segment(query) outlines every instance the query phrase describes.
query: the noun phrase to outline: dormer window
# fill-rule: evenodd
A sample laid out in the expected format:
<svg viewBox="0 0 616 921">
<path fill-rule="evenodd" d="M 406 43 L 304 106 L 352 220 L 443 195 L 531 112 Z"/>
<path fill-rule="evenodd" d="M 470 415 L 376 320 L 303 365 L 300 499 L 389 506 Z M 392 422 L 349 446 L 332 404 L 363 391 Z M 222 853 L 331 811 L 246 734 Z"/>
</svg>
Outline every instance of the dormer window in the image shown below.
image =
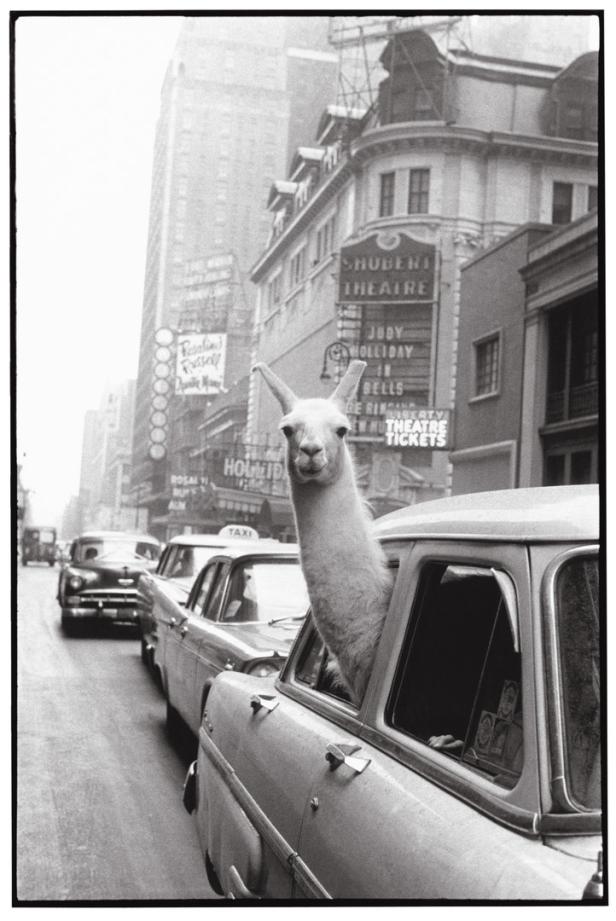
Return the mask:
<svg viewBox="0 0 616 921">
<path fill-rule="evenodd" d="M 413 120 L 429 120 L 437 117 L 434 111 L 432 98 L 430 93 L 427 89 L 421 88 L 417 88 L 414 93 Z"/>
</svg>

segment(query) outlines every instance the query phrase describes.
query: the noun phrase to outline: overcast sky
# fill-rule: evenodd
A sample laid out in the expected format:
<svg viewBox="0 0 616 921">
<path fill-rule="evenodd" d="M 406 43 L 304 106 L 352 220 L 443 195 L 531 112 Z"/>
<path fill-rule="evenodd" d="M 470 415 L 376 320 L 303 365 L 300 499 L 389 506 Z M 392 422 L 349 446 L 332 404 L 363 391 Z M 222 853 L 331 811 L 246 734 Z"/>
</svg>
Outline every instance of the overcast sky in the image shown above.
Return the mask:
<svg viewBox="0 0 616 921">
<path fill-rule="evenodd" d="M 154 134 L 163 77 L 182 23 L 179 17 L 36 17 L 18 19 L 16 28 L 17 240 L 17 406 L 18 463 L 22 461 L 24 486 L 31 488 L 35 521 L 53 521 L 78 489 L 84 411 L 98 406 L 105 384 L 136 376 Z"/>
<path fill-rule="evenodd" d="M 153 143 L 162 82 L 182 21 L 179 17 L 148 16 L 134 17 L 34 17 L 19 18 L 16 29 L 17 207 L 17 461 L 23 464 L 23 483 L 31 492 L 35 521 L 52 523 L 59 518 L 69 497 L 78 492 L 83 417 L 86 409 L 98 407 L 105 386 L 136 376 L 142 301 Z"/>
</svg>

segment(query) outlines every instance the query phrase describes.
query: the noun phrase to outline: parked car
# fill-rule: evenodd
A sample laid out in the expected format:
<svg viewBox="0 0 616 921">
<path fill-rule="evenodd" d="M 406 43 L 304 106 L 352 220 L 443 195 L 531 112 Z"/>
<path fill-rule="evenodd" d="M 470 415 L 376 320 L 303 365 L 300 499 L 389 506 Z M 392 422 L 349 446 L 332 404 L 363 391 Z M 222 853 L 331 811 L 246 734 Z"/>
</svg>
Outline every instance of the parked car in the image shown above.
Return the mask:
<svg viewBox="0 0 616 921">
<path fill-rule="evenodd" d="M 237 542 L 213 556 L 196 579 L 185 605 L 181 606 L 165 593 L 164 583 L 151 583 L 161 611 L 159 630 L 165 633 L 165 643 L 157 645 L 156 662 L 167 703 L 167 725 L 172 734 L 183 722 L 197 736 L 211 682 L 220 672 L 235 670 L 261 677 L 279 672 L 308 607 L 307 593 L 299 562 L 297 545 L 265 541 Z"/>
<path fill-rule="evenodd" d="M 111 531 L 92 531 L 83 534 L 71 543 L 69 561 L 60 573 L 57 592 L 57 599 L 62 610 L 61 617 L 62 627 L 67 634 L 73 632 L 76 627 L 97 621 L 110 621 L 137 624 L 140 602 L 138 579 L 143 572 L 156 567 L 160 552 L 160 544 L 155 538 L 145 535 Z"/>
<path fill-rule="evenodd" d="M 199 735 L 198 758 L 187 775 L 183 802 L 194 812 L 209 879 L 220 893 L 236 898 L 326 898 L 436 900 L 578 900 L 601 895 L 600 645 L 599 522 L 597 487 L 524 489 L 462 496 L 426 503 L 392 513 L 374 524 L 396 576 L 390 607 L 365 696 L 359 708 L 332 687 L 324 667 L 328 654 L 310 619 L 303 625 L 280 675 L 260 680 L 234 671 L 213 681 Z"/>
<path fill-rule="evenodd" d="M 257 532 L 252 529 L 227 525 L 218 534 L 183 534 L 171 538 L 162 552 L 155 573 L 146 573 L 140 582 L 140 589 L 145 601 L 139 612 L 141 658 L 156 678 L 160 677 L 160 663 L 156 662 L 159 637 L 166 638 L 159 630 L 159 623 L 168 597 L 181 606 L 185 605 L 191 588 L 197 576 L 211 557 L 219 551 L 238 542 L 238 533 L 242 535 L 243 543 L 248 539 L 259 539 Z M 152 592 L 155 585 L 162 589 L 162 594 Z M 157 657 L 161 659 L 163 650 L 162 645 Z"/>
<path fill-rule="evenodd" d="M 32 562 L 43 562 L 53 567 L 56 559 L 56 529 L 52 527 L 44 527 L 40 526 L 34 527 L 28 526 L 23 529 L 21 544 L 21 560 L 23 567 Z"/>
</svg>

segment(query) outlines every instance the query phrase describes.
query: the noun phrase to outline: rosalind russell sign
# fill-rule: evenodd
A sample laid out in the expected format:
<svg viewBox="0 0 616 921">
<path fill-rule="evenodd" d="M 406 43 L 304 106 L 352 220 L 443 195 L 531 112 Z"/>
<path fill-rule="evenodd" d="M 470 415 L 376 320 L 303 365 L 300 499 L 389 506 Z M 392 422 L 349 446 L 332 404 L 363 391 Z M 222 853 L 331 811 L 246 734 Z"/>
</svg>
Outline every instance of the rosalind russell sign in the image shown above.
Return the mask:
<svg viewBox="0 0 616 921">
<path fill-rule="evenodd" d="M 435 258 L 435 247 L 399 233 L 385 232 L 372 235 L 353 244 L 341 248 L 338 299 L 340 303 L 358 304 L 380 302 L 398 302 L 411 303 L 432 302 L 434 298 Z"/>
</svg>

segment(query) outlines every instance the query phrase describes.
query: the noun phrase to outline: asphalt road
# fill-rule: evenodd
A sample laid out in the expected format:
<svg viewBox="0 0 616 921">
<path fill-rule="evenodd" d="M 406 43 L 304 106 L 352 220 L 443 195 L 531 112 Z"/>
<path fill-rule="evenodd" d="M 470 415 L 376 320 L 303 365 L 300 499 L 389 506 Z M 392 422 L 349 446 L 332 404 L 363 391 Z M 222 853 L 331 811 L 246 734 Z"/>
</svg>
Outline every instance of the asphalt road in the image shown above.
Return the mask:
<svg viewBox="0 0 616 921">
<path fill-rule="evenodd" d="M 60 612 L 55 597 L 59 567 L 19 566 L 17 612 L 18 719 L 16 872 L 18 901 L 93 900 L 176 900 L 217 898 L 208 885 L 193 818 L 182 808 L 181 791 L 190 752 L 173 749 L 165 733 L 165 702 L 142 664 L 136 634 L 116 627 L 93 636 L 66 638 L 60 628 Z"/>
</svg>

